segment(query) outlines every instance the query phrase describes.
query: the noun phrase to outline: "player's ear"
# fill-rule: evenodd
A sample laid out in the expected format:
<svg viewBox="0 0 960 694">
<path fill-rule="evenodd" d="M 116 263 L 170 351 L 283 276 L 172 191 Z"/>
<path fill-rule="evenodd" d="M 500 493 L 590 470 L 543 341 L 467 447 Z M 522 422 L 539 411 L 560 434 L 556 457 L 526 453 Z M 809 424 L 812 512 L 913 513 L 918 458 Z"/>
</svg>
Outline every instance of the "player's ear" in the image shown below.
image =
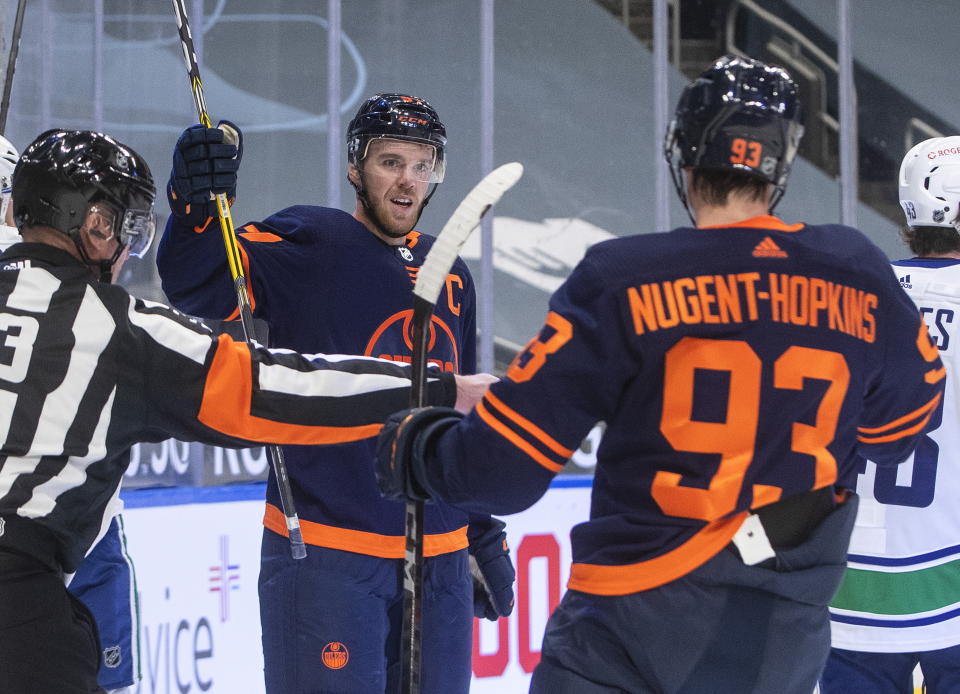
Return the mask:
<svg viewBox="0 0 960 694">
<path fill-rule="evenodd" d="M 348 180 L 356 187 L 360 187 L 360 179 L 359 172 L 356 166 L 352 163 L 348 165 L 348 173 L 347 171 Z"/>
</svg>

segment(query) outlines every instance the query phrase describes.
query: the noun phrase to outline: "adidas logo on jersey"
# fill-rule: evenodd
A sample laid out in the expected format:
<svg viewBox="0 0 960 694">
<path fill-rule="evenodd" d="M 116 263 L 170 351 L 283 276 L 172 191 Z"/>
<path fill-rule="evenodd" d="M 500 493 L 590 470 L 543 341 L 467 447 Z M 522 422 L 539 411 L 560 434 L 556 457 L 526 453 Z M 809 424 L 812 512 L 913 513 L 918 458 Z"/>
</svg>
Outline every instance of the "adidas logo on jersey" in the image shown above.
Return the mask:
<svg viewBox="0 0 960 694">
<path fill-rule="evenodd" d="M 0 265 L 0 271 L 11 271 L 15 270 L 24 269 L 31 267 L 31 263 L 29 259 L 26 260 L 9 262 L 2 265 Z"/>
<path fill-rule="evenodd" d="M 898 278 L 901 286 L 905 289 L 912 289 L 911 278 L 910 273 Z"/>
<path fill-rule="evenodd" d="M 772 238 L 767 236 L 754 247 L 752 254 L 754 257 L 775 258 L 787 258 L 788 254 L 780 248 Z"/>
</svg>

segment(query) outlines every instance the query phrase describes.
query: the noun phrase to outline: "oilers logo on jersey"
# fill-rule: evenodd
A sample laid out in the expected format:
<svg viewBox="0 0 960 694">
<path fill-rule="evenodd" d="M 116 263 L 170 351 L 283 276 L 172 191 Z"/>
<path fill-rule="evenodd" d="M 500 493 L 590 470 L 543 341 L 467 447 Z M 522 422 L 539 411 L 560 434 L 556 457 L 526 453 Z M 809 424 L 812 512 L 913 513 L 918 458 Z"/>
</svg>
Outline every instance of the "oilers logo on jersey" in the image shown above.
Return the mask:
<svg viewBox="0 0 960 694">
<path fill-rule="evenodd" d="M 413 349 L 412 332 L 413 309 L 408 309 L 394 314 L 385 319 L 375 331 L 365 347 L 364 356 L 376 357 L 410 364 Z M 452 361 L 433 359 L 428 361 L 446 371 L 459 372 L 459 353 L 454 333 L 444 320 L 434 315 L 431 320 L 427 344 L 428 353 L 452 354 Z M 395 354 L 388 346 L 398 344 L 398 337 L 410 352 L 407 354 Z M 434 352 L 439 340 L 444 349 Z"/>
</svg>

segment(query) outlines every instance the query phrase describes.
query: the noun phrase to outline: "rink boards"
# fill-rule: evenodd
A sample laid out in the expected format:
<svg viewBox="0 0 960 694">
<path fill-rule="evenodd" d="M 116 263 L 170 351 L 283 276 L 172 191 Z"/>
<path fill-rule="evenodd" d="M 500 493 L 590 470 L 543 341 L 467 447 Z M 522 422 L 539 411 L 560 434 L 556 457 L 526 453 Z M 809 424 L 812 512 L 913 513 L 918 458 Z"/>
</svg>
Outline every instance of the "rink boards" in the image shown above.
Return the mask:
<svg viewBox="0 0 960 694">
<path fill-rule="evenodd" d="M 142 619 L 141 640 L 142 681 L 138 694 L 166 694 L 177 691 L 201 691 L 213 693 L 263 693 L 257 590 L 264 483 L 253 483 L 214 487 L 187 487 L 131 490 L 123 493 L 129 547 L 136 566 Z M 585 475 L 559 477 L 542 500 L 525 512 L 506 517 L 508 536 L 517 569 L 516 606 L 513 615 L 496 623 L 475 620 L 472 694 L 525 692 L 529 676 L 539 659 L 540 642 L 548 615 L 561 596 L 568 576 L 570 560 L 569 529 L 588 517 L 590 477 Z"/>
</svg>

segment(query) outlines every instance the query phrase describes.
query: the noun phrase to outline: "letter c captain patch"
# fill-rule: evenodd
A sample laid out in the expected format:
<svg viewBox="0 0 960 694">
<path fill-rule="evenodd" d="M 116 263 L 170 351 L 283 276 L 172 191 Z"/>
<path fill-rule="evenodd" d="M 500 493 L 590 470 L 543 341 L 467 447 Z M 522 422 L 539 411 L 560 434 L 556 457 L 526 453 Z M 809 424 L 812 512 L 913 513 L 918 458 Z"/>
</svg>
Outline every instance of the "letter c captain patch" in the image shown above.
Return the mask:
<svg viewBox="0 0 960 694">
<path fill-rule="evenodd" d="M 335 670 L 343 668 L 349 662 L 349 653 L 345 645 L 339 642 L 330 642 L 323 648 L 322 655 L 322 660 L 325 666 Z"/>
</svg>

